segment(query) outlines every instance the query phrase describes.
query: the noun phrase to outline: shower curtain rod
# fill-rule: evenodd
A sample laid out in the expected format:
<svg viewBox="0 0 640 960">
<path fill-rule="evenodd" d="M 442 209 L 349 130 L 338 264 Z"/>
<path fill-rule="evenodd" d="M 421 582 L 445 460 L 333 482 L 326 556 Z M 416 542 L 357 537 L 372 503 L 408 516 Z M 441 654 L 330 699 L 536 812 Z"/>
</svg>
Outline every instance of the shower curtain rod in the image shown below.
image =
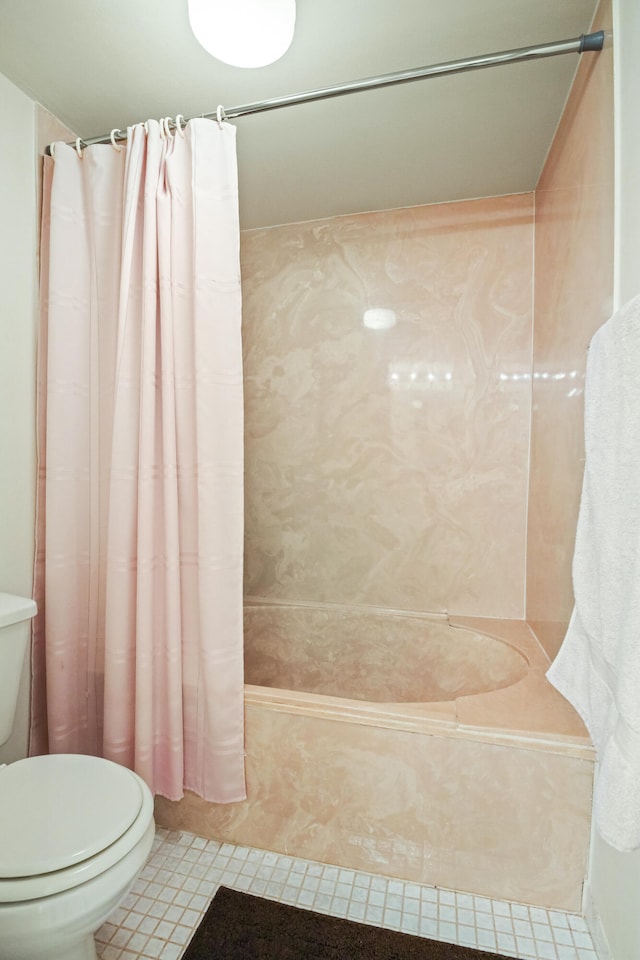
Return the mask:
<svg viewBox="0 0 640 960">
<path fill-rule="evenodd" d="M 354 93 L 440 76 L 466 72 L 498 65 L 525 61 L 573 53 L 596 52 L 602 50 L 604 43 L 604 31 L 599 31 L 567 40 L 526 47 L 470 58 L 446 62 L 354 81 L 288 96 L 284 96 L 228 108 L 220 108 L 224 119 L 231 119 L 294 105 L 332 98 Z M 85 146 L 127 139 L 127 131 L 116 130 L 112 133 L 85 139 L 80 138 L 80 145 Z M 206 119 L 219 119 L 217 111 L 199 116 Z M 170 120 L 169 126 L 175 129 L 175 123 Z"/>
</svg>

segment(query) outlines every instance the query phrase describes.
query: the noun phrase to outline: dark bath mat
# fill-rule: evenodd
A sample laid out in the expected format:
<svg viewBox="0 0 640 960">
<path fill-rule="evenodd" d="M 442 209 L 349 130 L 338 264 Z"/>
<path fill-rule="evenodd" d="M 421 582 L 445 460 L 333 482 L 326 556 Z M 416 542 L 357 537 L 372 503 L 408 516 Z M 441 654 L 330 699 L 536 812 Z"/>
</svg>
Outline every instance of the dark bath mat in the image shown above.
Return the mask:
<svg viewBox="0 0 640 960">
<path fill-rule="evenodd" d="M 220 886 L 183 957 L 183 960 L 510 960 L 503 956 L 432 940 L 313 912 L 309 910 L 275 902 Z"/>
</svg>

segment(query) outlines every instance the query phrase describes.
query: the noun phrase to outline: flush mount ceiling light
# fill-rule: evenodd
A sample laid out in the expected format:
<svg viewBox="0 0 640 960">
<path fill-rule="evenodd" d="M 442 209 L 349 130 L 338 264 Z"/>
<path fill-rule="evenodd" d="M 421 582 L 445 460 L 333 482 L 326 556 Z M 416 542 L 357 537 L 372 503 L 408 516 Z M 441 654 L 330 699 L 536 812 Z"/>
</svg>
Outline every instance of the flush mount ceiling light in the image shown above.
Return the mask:
<svg viewBox="0 0 640 960">
<path fill-rule="evenodd" d="M 198 41 L 212 56 L 229 65 L 241 67 L 261 67 L 276 61 L 287 51 L 293 39 L 296 13 L 295 0 L 188 0 L 188 10 L 191 27 Z"/>
</svg>

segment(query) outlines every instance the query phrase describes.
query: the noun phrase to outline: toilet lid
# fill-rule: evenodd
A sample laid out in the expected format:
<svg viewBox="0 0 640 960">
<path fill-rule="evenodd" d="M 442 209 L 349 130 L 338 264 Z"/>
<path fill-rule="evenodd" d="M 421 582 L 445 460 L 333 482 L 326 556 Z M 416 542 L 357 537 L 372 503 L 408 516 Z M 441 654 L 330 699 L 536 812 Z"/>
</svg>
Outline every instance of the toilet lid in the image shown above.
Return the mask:
<svg viewBox="0 0 640 960">
<path fill-rule="evenodd" d="M 134 775 L 126 768 L 101 758 L 78 755 L 52 755 L 21 760 L 0 769 L 0 878 L 17 878 L 49 873 L 74 865 L 102 851 L 125 833 L 137 818 L 142 805 L 142 792 Z"/>
</svg>

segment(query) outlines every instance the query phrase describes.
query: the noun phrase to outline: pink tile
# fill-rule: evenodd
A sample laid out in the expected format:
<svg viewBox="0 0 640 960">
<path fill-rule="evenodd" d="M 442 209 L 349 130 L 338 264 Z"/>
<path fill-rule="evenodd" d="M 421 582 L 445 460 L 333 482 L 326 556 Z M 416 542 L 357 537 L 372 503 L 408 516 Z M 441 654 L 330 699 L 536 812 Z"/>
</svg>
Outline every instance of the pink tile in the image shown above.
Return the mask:
<svg viewBox="0 0 640 960">
<path fill-rule="evenodd" d="M 242 238 L 246 405 L 246 594 L 280 599 L 361 603 L 406 610 L 455 612 L 491 616 L 523 616 L 532 304 L 533 207 L 531 194 L 376 213 L 246 232 Z M 363 327 L 363 312 L 372 306 L 394 311 L 398 320 L 391 330 L 371 330 Z"/>
<path fill-rule="evenodd" d="M 573 605 L 571 565 L 583 470 L 583 386 L 587 347 L 593 333 L 610 316 L 613 284 L 613 219 L 614 205 L 612 48 L 609 43 L 597 57 L 583 58 L 563 117 L 536 192 L 536 253 L 533 405 L 527 563 L 527 619 L 535 621 L 537 634 L 550 655 L 555 656 Z M 611 0 L 602 0 L 592 29 L 611 32 Z"/>
</svg>

